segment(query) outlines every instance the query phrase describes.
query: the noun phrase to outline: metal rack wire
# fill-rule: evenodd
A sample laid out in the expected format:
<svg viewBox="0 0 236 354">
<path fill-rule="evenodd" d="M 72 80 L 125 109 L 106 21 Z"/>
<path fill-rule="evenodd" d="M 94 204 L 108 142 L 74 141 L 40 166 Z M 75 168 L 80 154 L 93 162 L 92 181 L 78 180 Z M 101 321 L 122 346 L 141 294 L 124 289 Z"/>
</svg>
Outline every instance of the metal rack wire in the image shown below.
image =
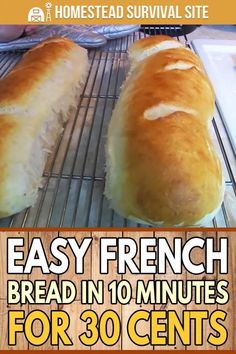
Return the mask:
<svg viewBox="0 0 236 354">
<path fill-rule="evenodd" d="M 109 204 L 103 194 L 105 181 L 104 167 L 105 163 L 105 148 L 107 127 L 115 104 L 119 96 L 120 88 L 127 72 L 127 50 L 130 44 L 136 40 L 148 35 L 148 29 L 145 33 L 137 32 L 124 38 L 111 41 L 101 49 L 89 51 L 90 69 L 85 86 L 75 111 L 69 120 L 53 151 L 49 156 L 42 179 L 42 186 L 35 206 L 27 209 L 14 216 L 0 220 L 0 227 L 133 227 L 140 227 L 141 225 L 122 218 L 109 208 Z M 212 136 L 223 165 L 226 187 L 225 199 L 221 209 L 216 217 L 209 226 L 220 227 L 236 226 L 236 157 L 218 111 L 217 111 L 211 127 Z M 0 76 L 6 75 L 22 56 L 21 52 L 0 54 Z M 154 27 L 156 34 L 170 34 L 175 36 L 187 46 L 190 46 L 186 34 L 179 35 L 180 28 L 173 27 Z"/>
</svg>

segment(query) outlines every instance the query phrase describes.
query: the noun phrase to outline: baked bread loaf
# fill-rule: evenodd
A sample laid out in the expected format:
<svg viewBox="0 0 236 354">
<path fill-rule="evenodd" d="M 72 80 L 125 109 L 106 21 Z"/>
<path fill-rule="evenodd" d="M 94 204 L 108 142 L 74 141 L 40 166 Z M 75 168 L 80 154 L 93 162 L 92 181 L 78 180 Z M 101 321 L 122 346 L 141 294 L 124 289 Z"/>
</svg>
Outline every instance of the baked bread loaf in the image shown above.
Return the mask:
<svg viewBox="0 0 236 354">
<path fill-rule="evenodd" d="M 0 81 L 0 169 L 1 173 L 0 184 L 0 217 L 6 217 L 34 204 L 36 200 L 41 181 L 42 175 L 48 152 L 55 143 L 57 137 L 62 130 L 63 124 L 67 119 L 70 108 L 75 105 L 80 93 L 81 86 L 84 82 L 87 74 L 88 64 L 87 51 L 68 39 L 53 37 L 42 42 L 27 52 L 22 59 L 9 74 Z"/>
<path fill-rule="evenodd" d="M 224 186 L 221 166 L 209 136 L 208 124 L 214 114 L 214 95 L 212 87 L 197 56 L 179 42 L 167 36 L 154 36 L 137 41 L 130 47 L 129 54 L 131 61 L 131 68 L 120 97 L 113 113 L 109 127 L 107 149 L 107 173 L 105 194 L 111 202 L 111 206 L 120 214 L 135 221 L 160 226 L 181 226 L 204 225 L 212 219 L 223 201 Z"/>
</svg>

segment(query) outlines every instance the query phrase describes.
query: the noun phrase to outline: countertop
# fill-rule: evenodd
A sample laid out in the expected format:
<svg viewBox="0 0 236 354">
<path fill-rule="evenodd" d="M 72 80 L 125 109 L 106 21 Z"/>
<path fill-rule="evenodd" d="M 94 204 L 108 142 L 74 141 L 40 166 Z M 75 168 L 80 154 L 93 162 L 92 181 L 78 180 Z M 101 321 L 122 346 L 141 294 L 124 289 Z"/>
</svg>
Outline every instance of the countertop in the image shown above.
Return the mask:
<svg viewBox="0 0 236 354">
<path fill-rule="evenodd" d="M 207 26 L 201 26 L 196 29 L 196 30 L 189 34 L 187 36 L 189 40 L 190 41 L 194 39 L 229 39 L 236 40 L 236 26 L 228 25 L 209 25 Z"/>
</svg>

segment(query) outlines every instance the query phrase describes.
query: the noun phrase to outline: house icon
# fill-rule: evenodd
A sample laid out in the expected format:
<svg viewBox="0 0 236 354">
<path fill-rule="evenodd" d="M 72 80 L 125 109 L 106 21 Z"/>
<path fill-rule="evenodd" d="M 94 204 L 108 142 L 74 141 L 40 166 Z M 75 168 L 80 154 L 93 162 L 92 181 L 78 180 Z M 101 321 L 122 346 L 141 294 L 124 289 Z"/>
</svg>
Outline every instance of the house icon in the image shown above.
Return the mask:
<svg viewBox="0 0 236 354">
<path fill-rule="evenodd" d="M 38 7 L 35 7 L 31 9 L 28 14 L 28 22 L 45 22 L 45 17 L 44 13 L 42 9 Z"/>
</svg>

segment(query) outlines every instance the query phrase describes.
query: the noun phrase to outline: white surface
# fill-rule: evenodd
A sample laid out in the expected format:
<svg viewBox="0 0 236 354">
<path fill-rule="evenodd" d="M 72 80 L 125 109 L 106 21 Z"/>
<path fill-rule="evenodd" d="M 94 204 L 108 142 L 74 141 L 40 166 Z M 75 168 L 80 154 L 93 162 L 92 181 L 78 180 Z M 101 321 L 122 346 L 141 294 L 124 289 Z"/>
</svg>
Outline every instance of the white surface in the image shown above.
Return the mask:
<svg viewBox="0 0 236 354">
<path fill-rule="evenodd" d="M 216 100 L 222 114 L 223 119 L 235 150 L 236 152 L 236 40 L 223 40 L 201 39 L 193 40 L 193 47 L 201 58 L 205 67 L 207 73 L 213 85 L 216 95 Z"/>
</svg>

